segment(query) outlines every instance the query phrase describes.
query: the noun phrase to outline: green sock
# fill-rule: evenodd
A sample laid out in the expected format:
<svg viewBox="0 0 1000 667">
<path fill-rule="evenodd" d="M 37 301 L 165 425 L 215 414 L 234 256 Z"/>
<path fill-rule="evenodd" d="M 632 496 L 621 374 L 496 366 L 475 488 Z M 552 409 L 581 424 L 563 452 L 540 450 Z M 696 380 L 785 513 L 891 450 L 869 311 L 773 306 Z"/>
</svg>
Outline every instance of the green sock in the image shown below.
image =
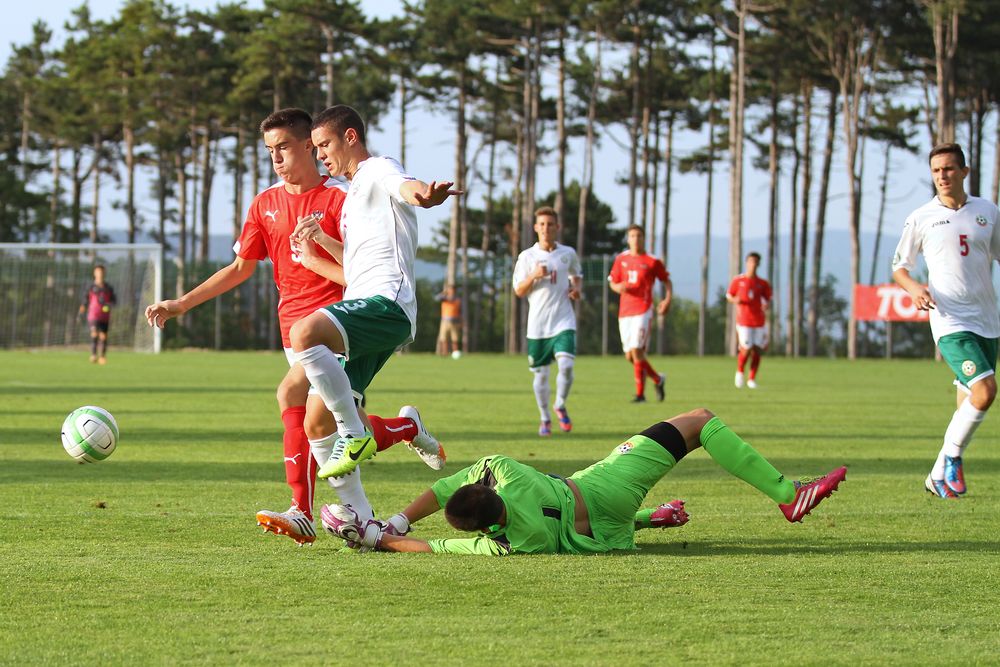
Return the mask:
<svg viewBox="0 0 1000 667">
<path fill-rule="evenodd" d="M 651 520 L 651 516 L 655 509 L 656 508 L 648 508 L 646 509 L 642 509 L 636 512 L 634 520 L 635 529 L 652 528 Z"/>
<path fill-rule="evenodd" d="M 749 444 L 743 440 L 719 419 L 714 416 L 703 428 L 700 434 L 700 440 L 704 448 L 717 463 L 730 473 L 746 482 L 768 496 L 776 502 L 785 504 L 791 502 L 795 496 L 795 488 L 792 481 L 788 480 Z"/>
</svg>

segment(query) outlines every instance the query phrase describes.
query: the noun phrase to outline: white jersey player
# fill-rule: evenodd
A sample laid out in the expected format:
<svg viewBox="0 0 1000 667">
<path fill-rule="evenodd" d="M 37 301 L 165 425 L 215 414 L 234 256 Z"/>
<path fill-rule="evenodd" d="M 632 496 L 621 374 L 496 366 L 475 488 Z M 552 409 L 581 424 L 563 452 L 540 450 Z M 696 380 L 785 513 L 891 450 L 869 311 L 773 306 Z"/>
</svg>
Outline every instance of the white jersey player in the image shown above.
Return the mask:
<svg viewBox="0 0 1000 667">
<path fill-rule="evenodd" d="M 954 143 L 937 145 L 929 154 L 930 166 L 937 196 L 908 216 L 893 261 L 894 280 L 909 293 L 917 308 L 929 311 L 932 334 L 943 357 L 956 376 L 958 406 L 945 433 L 943 445 L 924 486 L 928 491 L 942 498 L 957 498 L 967 491 L 961 457 L 994 399 L 997 391 L 995 372 L 1000 321 L 992 278 L 993 261 L 1000 258 L 1000 212 L 992 202 L 965 194 L 963 181 L 969 172 L 961 147 Z M 911 277 L 919 253 L 923 254 L 928 270 L 928 286 Z"/>
<path fill-rule="evenodd" d="M 562 430 L 568 432 L 573 426 L 565 405 L 574 379 L 573 370 L 576 348 L 576 320 L 572 301 L 579 299 L 582 280 L 581 266 L 576 252 L 572 248 L 555 242 L 560 228 L 555 209 L 544 207 L 536 210 L 534 227 L 538 240 L 536 244 L 520 253 L 514 268 L 513 287 L 516 295 L 521 298 L 527 297 L 529 309 L 527 327 L 528 359 L 529 367 L 534 375 L 533 387 L 541 418 L 539 436 L 551 435 L 549 368 L 554 359 L 558 368 L 555 410 Z"/>
</svg>

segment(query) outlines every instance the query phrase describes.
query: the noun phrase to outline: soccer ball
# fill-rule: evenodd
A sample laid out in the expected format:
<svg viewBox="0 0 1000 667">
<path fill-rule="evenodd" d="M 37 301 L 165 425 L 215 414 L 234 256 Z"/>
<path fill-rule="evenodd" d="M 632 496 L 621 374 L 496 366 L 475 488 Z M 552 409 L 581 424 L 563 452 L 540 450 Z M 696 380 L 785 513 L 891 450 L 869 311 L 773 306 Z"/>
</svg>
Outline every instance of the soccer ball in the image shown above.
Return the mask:
<svg viewBox="0 0 1000 667">
<path fill-rule="evenodd" d="M 115 450 L 119 435 L 118 426 L 113 416 L 104 409 L 94 406 L 84 406 L 73 411 L 66 418 L 62 426 L 61 436 L 63 447 L 71 457 L 82 463 L 94 463 L 102 461 L 109 457 Z"/>
<path fill-rule="evenodd" d="M 458 350 L 454 350 L 451 354 L 452 359 L 457 360 L 461 358 L 461 352 Z"/>
</svg>

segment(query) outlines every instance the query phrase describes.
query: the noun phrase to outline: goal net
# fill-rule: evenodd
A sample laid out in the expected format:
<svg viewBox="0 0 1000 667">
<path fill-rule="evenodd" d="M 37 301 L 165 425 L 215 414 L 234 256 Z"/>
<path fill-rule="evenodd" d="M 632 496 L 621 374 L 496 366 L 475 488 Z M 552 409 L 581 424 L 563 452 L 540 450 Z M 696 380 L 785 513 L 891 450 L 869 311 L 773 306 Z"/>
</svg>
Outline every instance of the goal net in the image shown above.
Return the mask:
<svg viewBox="0 0 1000 667">
<path fill-rule="evenodd" d="M 0 348 L 46 348 L 89 345 L 89 330 L 85 317 L 78 314 L 87 290 L 93 281 L 93 267 L 98 263 L 105 267 L 105 282 L 114 288 L 117 303 L 112 309 L 108 337 L 108 345 L 145 352 L 160 352 L 160 330 L 148 327 L 143 316 L 145 306 L 162 298 L 162 247 L 158 244 L 100 244 L 0 243 Z"/>
</svg>

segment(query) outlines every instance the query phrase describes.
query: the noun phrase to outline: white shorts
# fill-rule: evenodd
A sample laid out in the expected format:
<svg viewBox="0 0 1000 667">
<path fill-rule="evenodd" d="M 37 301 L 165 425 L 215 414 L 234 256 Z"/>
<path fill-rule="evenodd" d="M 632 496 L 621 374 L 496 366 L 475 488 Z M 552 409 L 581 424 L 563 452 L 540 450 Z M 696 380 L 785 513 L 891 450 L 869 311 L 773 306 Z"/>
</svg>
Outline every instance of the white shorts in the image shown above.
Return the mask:
<svg viewBox="0 0 1000 667">
<path fill-rule="evenodd" d="M 635 349 L 641 349 L 645 350 L 650 336 L 653 309 L 651 308 L 643 314 L 619 318 L 619 329 L 623 351 Z"/>
<path fill-rule="evenodd" d="M 746 348 L 757 347 L 763 349 L 767 347 L 769 340 L 767 326 L 756 327 L 752 327 L 737 325 L 737 331 L 739 347 Z"/>
<path fill-rule="evenodd" d="M 295 354 L 292 348 L 283 348 L 286 358 L 290 368 L 296 364 Z M 318 391 L 311 384 L 307 395 L 318 395 Z M 361 396 L 359 392 L 352 392 L 357 400 L 361 401 Z M 339 361 L 343 362 L 342 355 L 336 354 Z"/>
</svg>

